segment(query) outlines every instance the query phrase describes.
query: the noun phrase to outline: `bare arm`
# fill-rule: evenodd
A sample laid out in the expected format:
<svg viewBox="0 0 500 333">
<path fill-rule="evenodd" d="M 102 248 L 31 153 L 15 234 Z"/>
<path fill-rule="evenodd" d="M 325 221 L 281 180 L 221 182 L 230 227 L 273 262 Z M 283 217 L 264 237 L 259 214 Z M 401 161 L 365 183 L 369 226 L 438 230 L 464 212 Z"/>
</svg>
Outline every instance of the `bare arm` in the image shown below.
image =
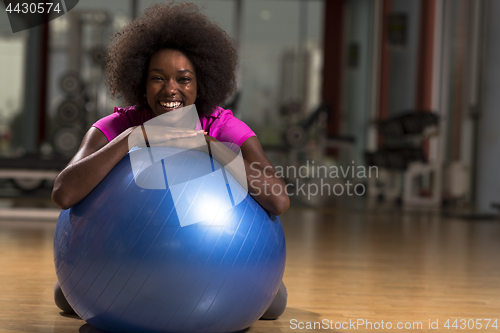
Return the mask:
<svg viewBox="0 0 500 333">
<path fill-rule="evenodd" d="M 276 171 L 270 162 L 267 158 L 257 137 L 251 137 L 245 141 L 241 147 L 245 169 L 246 179 L 236 179 L 239 181 L 246 181 L 248 185 L 248 191 L 262 207 L 275 215 L 280 215 L 288 209 L 290 204 L 284 181 L 278 176 Z M 229 149 L 224 147 L 224 145 L 219 145 L 209 144 L 211 155 L 225 166 L 235 158 L 236 154 Z M 214 138 L 207 135 L 206 138 L 207 142 L 219 142 Z"/>
<path fill-rule="evenodd" d="M 57 177 L 54 184 L 52 195 L 52 199 L 55 204 L 62 209 L 68 209 L 80 201 L 92 191 L 95 187 L 128 152 L 128 136 L 133 131 L 134 127 L 127 129 L 109 143 L 105 135 L 97 128 L 91 127 L 85 136 L 78 151 L 69 163 Z"/>
<path fill-rule="evenodd" d="M 56 178 L 52 194 L 52 199 L 55 204 L 63 209 L 67 209 L 73 206 L 87 196 L 99 183 L 127 153 L 132 146 L 145 144 L 144 137 L 144 128 L 135 126 L 127 129 L 110 142 L 109 142 L 104 134 L 97 128 L 91 127 L 85 136 L 78 151 L 66 167 Z M 149 143 L 155 144 L 165 142 L 174 139 L 193 137 L 199 134 L 203 135 L 203 131 L 172 129 L 168 129 L 165 127 L 148 126 L 149 138 Z"/>
<path fill-rule="evenodd" d="M 86 134 L 78 151 L 67 166 L 56 178 L 52 195 L 53 202 L 62 209 L 67 209 L 79 202 L 93 190 L 99 183 L 127 153 L 129 149 L 128 138 L 135 128 L 135 126 L 126 130 L 110 142 L 99 129 L 92 127 Z M 250 137 L 241 147 L 244 161 L 249 193 L 267 210 L 276 215 L 280 215 L 288 209 L 290 203 L 283 180 L 276 176 L 276 171 L 265 155 L 259 141 L 256 137 Z M 219 157 L 226 156 L 229 161 L 233 159 L 235 154 L 229 149 L 222 152 L 212 152 Z M 218 142 L 213 137 L 206 136 L 207 142 Z M 211 145 L 213 150 L 220 146 Z"/>
</svg>

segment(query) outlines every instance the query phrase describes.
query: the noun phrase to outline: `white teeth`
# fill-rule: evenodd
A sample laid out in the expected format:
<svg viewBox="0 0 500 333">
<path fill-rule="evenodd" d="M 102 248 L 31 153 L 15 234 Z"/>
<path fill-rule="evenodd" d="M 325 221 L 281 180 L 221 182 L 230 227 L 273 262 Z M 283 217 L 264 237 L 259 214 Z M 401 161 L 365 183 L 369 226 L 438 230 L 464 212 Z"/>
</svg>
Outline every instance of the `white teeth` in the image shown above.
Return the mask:
<svg viewBox="0 0 500 333">
<path fill-rule="evenodd" d="M 164 107 L 171 108 L 176 108 L 180 106 L 181 104 L 181 102 L 160 102 L 162 101 L 158 102 Z"/>
</svg>

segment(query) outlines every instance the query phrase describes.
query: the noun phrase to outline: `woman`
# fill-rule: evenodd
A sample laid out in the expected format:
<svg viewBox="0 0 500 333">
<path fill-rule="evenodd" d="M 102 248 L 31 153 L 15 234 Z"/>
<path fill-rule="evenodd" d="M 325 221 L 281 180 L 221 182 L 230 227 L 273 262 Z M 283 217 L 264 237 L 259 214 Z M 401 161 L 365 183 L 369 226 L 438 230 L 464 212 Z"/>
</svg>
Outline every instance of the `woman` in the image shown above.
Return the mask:
<svg viewBox="0 0 500 333">
<path fill-rule="evenodd" d="M 87 132 L 78 151 L 67 166 L 56 179 L 52 195 L 53 202 L 62 209 L 68 209 L 83 199 L 111 170 L 129 151 L 129 137 L 134 130 L 150 119 L 186 106 L 195 105 L 203 128 L 201 132 L 193 130 L 160 133 L 151 139 L 160 144 L 174 139 L 205 134 L 206 143 L 222 141 L 240 146 L 245 168 L 249 192 L 262 207 L 278 216 L 289 208 L 289 199 L 285 190 L 285 185 L 265 155 L 258 139 L 248 126 L 233 116 L 231 111 L 219 107 L 235 90 L 235 73 L 237 62 L 237 54 L 231 40 L 223 30 L 200 13 L 198 7 L 192 4 L 156 4 L 147 8 L 142 15 L 115 35 L 109 50 L 106 73 L 112 96 L 123 96 L 129 108 L 116 108 L 114 113 L 96 122 Z M 286 304 L 286 291 L 282 285 L 275 301 L 264 318 L 275 318 L 281 314 Z M 56 295 L 63 296 L 56 284 Z M 55 303 L 65 303 L 59 296 Z M 208 145 L 214 149 L 218 145 Z"/>
</svg>

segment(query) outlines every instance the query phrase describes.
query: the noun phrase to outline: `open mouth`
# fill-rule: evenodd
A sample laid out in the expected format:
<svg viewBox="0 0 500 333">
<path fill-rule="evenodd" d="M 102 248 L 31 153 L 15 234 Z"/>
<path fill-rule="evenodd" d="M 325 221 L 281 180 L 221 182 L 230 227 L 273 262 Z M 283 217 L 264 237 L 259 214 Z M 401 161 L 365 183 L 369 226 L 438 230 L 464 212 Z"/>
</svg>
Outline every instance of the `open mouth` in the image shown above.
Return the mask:
<svg viewBox="0 0 500 333">
<path fill-rule="evenodd" d="M 182 102 L 178 101 L 171 102 L 159 101 L 159 104 L 164 108 L 169 110 L 173 110 L 178 108 L 182 106 L 183 104 Z"/>
</svg>

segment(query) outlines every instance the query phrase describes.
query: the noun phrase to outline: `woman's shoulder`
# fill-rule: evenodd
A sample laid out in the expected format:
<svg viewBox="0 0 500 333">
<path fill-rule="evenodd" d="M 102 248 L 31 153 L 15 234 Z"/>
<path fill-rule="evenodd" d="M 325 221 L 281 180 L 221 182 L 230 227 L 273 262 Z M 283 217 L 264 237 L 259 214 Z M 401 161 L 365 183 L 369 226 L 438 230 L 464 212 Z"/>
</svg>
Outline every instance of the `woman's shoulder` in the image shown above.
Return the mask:
<svg viewBox="0 0 500 333">
<path fill-rule="evenodd" d="M 218 106 L 213 109 L 212 113 L 206 116 L 209 120 L 207 121 L 216 123 L 220 126 L 224 125 L 229 122 L 240 123 L 244 123 L 244 122 L 235 116 L 231 110 L 222 108 Z"/>
<path fill-rule="evenodd" d="M 214 120 L 217 119 L 221 120 L 219 119 L 226 117 L 233 117 L 233 115 L 232 111 L 227 109 L 227 110 L 219 106 L 216 106 L 211 112 L 205 115 L 205 118 L 210 118 Z"/>
<path fill-rule="evenodd" d="M 147 109 L 141 109 L 134 105 L 135 106 L 125 107 L 124 108 L 115 106 L 113 113 L 108 116 L 114 116 L 119 118 L 124 121 L 128 121 L 135 126 L 141 124 L 146 121 L 150 120 L 152 115 L 151 110 Z"/>
<path fill-rule="evenodd" d="M 109 141 L 113 139 L 128 128 L 135 126 L 141 125 L 145 122 L 151 119 L 151 111 L 146 109 L 141 110 L 134 106 L 123 108 L 115 106 L 113 113 L 100 119 L 92 125 L 102 131 Z"/>
<path fill-rule="evenodd" d="M 210 115 L 205 116 L 209 118 L 207 123 L 210 135 L 222 142 L 231 142 L 236 144 L 239 146 L 250 137 L 256 135 L 246 123 L 234 116 L 232 111 L 217 106 Z"/>
</svg>

